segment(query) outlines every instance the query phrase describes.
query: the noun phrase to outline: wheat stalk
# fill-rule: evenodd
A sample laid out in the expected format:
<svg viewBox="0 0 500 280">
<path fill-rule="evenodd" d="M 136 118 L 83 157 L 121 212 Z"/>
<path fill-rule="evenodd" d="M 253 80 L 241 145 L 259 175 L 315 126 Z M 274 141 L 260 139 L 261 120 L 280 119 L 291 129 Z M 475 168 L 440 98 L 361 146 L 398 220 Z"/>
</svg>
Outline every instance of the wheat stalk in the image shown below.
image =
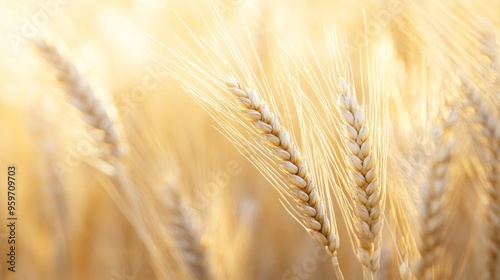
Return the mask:
<svg viewBox="0 0 500 280">
<path fill-rule="evenodd" d="M 487 191 L 489 198 L 486 214 L 487 224 L 489 226 L 488 245 L 488 254 L 486 263 L 487 267 L 485 279 L 496 279 L 497 275 L 497 270 L 500 252 L 500 194 L 500 123 L 491 112 L 487 105 L 482 99 L 477 90 L 468 79 L 462 78 L 463 93 L 465 94 L 468 105 L 474 110 L 474 121 L 479 124 L 482 129 L 481 135 L 484 142 L 484 147 L 486 152 L 486 156 L 485 160 L 487 181 L 488 181 Z"/>
<path fill-rule="evenodd" d="M 381 216 L 382 212 L 379 179 L 377 168 L 377 159 L 373 151 L 372 142 L 370 135 L 370 130 L 365 121 L 364 113 L 358 104 L 355 95 L 351 90 L 350 86 L 345 79 L 341 79 L 340 86 L 341 91 L 339 97 L 340 101 L 339 103 L 343 122 L 346 126 L 345 133 L 348 151 L 346 160 L 347 160 L 351 173 L 353 195 L 355 207 L 354 215 L 358 219 L 355 225 L 354 230 L 356 235 L 358 248 L 358 258 L 363 267 L 363 272 L 365 279 L 373 279 L 380 266 L 381 238 L 381 231 L 383 223 Z"/>
<path fill-rule="evenodd" d="M 286 176 L 289 184 L 290 190 L 294 195 L 296 203 L 300 210 L 305 227 L 308 232 L 312 237 L 323 245 L 331 257 L 334 268 L 338 278 L 343 279 L 337 259 L 337 251 L 339 247 L 339 238 L 332 229 L 329 219 L 325 214 L 325 209 L 312 175 L 309 171 L 306 160 L 301 157 L 299 150 L 293 141 L 290 135 L 281 124 L 277 116 L 272 113 L 266 103 L 260 99 L 259 95 L 254 89 L 244 88 L 236 79 L 232 78 L 225 82 L 229 90 L 237 98 L 241 105 L 241 110 L 246 119 L 251 122 L 258 131 L 268 147 L 269 151 L 273 153 L 276 158 L 278 165 Z"/>
<path fill-rule="evenodd" d="M 83 119 L 89 126 L 104 131 L 104 137 L 100 140 L 104 143 L 108 144 L 109 148 L 109 155 L 116 157 L 121 156 L 124 151 L 123 143 L 119 139 L 116 125 L 112 123 L 111 119 L 102 102 L 96 98 L 94 91 L 87 81 L 79 72 L 73 63 L 62 55 L 57 47 L 43 39 L 36 39 L 34 43 L 44 58 L 57 72 L 56 76 L 62 85 L 73 106 L 77 108 L 83 115 Z"/>
<path fill-rule="evenodd" d="M 166 207 L 169 218 L 168 224 L 170 225 L 169 229 L 176 242 L 183 259 L 194 279 L 208 279 L 208 270 L 205 261 L 205 252 L 200 243 L 200 238 L 193 225 L 193 222 L 187 213 L 184 209 L 184 203 L 178 190 L 175 186 L 169 184 L 168 189 L 170 200 L 163 205 Z"/>
<path fill-rule="evenodd" d="M 437 142 L 433 150 L 429 166 L 429 171 L 425 185 L 422 188 L 422 204 L 420 214 L 420 240 L 419 249 L 421 257 L 416 263 L 414 269 L 418 279 L 432 279 L 433 275 L 432 270 L 439 263 L 440 249 L 443 245 L 444 234 L 446 221 L 445 206 L 447 195 L 448 184 L 446 176 L 451 160 L 453 143 L 447 135 L 451 131 L 451 127 L 455 121 L 455 110 L 452 110 L 448 118 L 444 123 L 442 128 L 438 131 L 436 136 Z"/>
</svg>

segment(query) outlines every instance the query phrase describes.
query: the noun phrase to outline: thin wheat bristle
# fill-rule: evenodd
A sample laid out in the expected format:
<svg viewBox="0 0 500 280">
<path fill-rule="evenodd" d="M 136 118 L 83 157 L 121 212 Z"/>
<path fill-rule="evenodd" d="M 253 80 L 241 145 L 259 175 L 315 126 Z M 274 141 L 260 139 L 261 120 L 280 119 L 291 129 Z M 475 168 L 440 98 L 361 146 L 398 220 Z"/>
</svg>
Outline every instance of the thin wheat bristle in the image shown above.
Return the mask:
<svg viewBox="0 0 500 280">
<path fill-rule="evenodd" d="M 365 279 L 373 279 L 380 266 L 381 238 L 381 231 L 383 223 L 381 215 L 382 214 L 381 199 L 377 166 L 377 158 L 373 151 L 373 146 L 369 129 L 366 123 L 364 113 L 358 104 L 355 95 L 352 91 L 346 80 L 342 79 L 341 82 L 340 105 L 342 120 L 346 126 L 346 136 L 348 153 L 347 160 L 351 173 L 355 209 L 354 214 L 358 220 L 355 224 L 354 230 L 356 234 L 358 249 L 358 258 L 363 267 L 364 275 Z"/>
<path fill-rule="evenodd" d="M 339 238 L 335 234 L 331 227 L 330 221 L 326 215 L 325 210 L 312 176 L 308 169 L 307 163 L 301 156 L 299 150 L 292 140 L 291 136 L 282 126 L 276 115 L 272 113 L 265 102 L 260 100 L 259 94 L 254 90 L 249 88 L 245 88 L 234 79 L 229 79 L 226 83 L 228 88 L 240 102 L 242 112 L 249 121 L 253 123 L 254 127 L 258 130 L 270 151 L 274 154 L 282 171 L 288 176 L 288 180 L 290 191 L 294 194 L 295 200 L 301 210 L 302 217 L 305 226 L 309 234 L 316 240 L 322 244 L 333 259 L 333 264 L 338 273 L 340 271 L 336 257 L 339 246 Z"/>
</svg>

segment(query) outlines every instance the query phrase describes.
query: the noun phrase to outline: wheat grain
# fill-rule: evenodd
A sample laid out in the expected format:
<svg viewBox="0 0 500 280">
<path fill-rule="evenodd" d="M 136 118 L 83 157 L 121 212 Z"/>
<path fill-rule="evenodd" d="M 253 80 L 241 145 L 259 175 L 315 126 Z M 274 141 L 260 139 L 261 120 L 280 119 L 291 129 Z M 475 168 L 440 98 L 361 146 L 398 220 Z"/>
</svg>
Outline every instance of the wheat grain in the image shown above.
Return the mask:
<svg viewBox="0 0 500 280">
<path fill-rule="evenodd" d="M 412 279 L 412 275 L 409 267 L 405 260 L 403 261 L 401 265 L 399 267 L 399 274 L 402 280 L 408 280 Z"/>
<path fill-rule="evenodd" d="M 325 214 L 325 209 L 322 201 L 311 174 L 308 169 L 306 160 L 301 157 L 299 150 L 293 141 L 291 136 L 281 124 L 277 116 L 272 113 L 266 103 L 260 100 L 259 94 L 255 90 L 248 88 L 244 88 L 236 79 L 232 78 L 225 82 L 228 88 L 240 102 L 241 110 L 244 115 L 254 126 L 259 132 L 270 151 L 275 155 L 278 165 L 287 177 L 290 188 L 289 190 L 294 194 L 295 200 L 301 212 L 303 221 L 307 231 L 312 237 L 323 245 L 332 258 L 332 263 L 339 279 L 343 279 L 337 259 L 337 251 L 339 247 L 339 239 L 332 229 L 329 219 Z"/>
<path fill-rule="evenodd" d="M 364 113 L 358 104 L 356 98 L 349 85 L 345 79 L 341 79 L 340 87 L 341 91 L 339 96 L 340 100 L 340 107 L 342 119 L 346 127 L 345 133 L 348 151 L 346 159 L 350 168 L 355 208 L 354 215 L 358 220 L 355 224 L 354 230 L 356 234 L 358 249 L 357 255 L 359 260 L 362 265 L 365 279 L 373 279 L 380 266 L 381 236 L 381 231 L 383 223 L 381 216 L 382 212 L 378 173 L 376 156 L 373 152 L 372 141 L 370 135 L 370 130 L 365 121 Z"/>
</svg>

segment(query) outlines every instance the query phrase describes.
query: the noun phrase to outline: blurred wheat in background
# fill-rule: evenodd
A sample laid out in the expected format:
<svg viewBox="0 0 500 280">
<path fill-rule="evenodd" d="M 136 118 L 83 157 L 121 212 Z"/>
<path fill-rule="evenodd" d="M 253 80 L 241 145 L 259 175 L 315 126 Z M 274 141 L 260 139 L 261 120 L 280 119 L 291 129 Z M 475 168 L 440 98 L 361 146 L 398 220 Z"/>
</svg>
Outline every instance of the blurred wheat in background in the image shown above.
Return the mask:
<svg viewBox="0 0 500 280">
<path fill-rule="evenodd" d="M 369 1 L 159 0 L 106 0 L 102 1 L 28 0 L 1 3 L 0 15 L 0 131 L 1 187 L 0 192 L 0 279 L 345 279 L 500 279 L 500 1 L 460 0 L 428 1 L 398 0 Z"/>
</svg>

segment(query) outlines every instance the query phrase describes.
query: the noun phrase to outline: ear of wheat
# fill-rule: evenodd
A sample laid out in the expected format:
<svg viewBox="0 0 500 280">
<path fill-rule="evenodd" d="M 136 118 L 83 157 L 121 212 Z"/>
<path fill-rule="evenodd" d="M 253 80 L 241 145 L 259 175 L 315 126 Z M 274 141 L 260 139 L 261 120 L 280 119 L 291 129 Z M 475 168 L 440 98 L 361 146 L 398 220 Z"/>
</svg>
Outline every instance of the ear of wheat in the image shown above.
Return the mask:
<svg viewBox="0 0 500 280">
<path fill-rule="evenodd" d="M 339 246 L 339 240 L 331 201 L 326 202 L 328 207 L 324 206 L 325 198 L 332 199 L 325 192 L 331 186 L 317 186 L 309 163 L 303 158 L 292 136 L 282 125 L 283 120 L 273 113 L 261 97 L 257 90 L 243 87 L 240 82 L 232 78 L 228 80 L 227 75 L 238 76 L 273 99 L 271 87 L 261 68 L 263 80 L 259 81 L 258 75 L 251 67 L 252 63 L 241 55 L 244 49 L 240 40 L 233 37 L 221 22 L 216 21 L 217 28 L 213 35 L 213 42 L 209 43 L 195 39 L 203 55 L 192 58 L 192 52 L 184 53 L 167 48 L 171 55 L 167 57 L 153 53 L 168 70 L 171 75 L 182 82 L 185 90 L 212 116 L 228 138 L 260 171 L 280 194 L 283 199 L 282 204 L 289 212 L 308 232 L 316 240 L 322 244 L 330 255 L 337 278 L 343 279 L 337 257 L 337 250 Z M 242 114 L 238 110 L 233 98 L 224 93 L 228 90 L 239 101 Z M 324 174 L 319 179 L 322 183 L 327 182 L 328 174 Z M 279 108 L 274 99 L 266 100 Z M 261 62 L 256 56 L 256 64 L 262 68 Z M 281 84 L 276 83 L 276 88 L 283 89 Z M 244 132 L 240 131 L 239 127 L 243 127 Z"/>
<path fill-rule="evenodd" d="M 108 112 L 101 100 L 96 97 L 92 88 L 87 81 L 79 72 L 71 61 L 63 56 L 55 46 L 42 39 L 37 39 L 35 44 L 43 56 L 56 70 L 56 75 L 70 101 L 81 113 L 85 122 L 91 127 L 104 132 L 104 137 L 97 139 L 99 144 L 103 144 L 101 158 L 112 167 L 113 171 L 110 175 L 110 182 L 103 178 L 102 185 L 122 212 L 130 222 L 150 253 L 158 277 L 165 278 L 187 277 L 186 272 L 177 265 L 180 261 L 171 252 L 169 260 L 165 258 L 166 252 L 173 248 L 171 240 L 167 240 L 165 236 L 159 237 L 165 226 L 158 214 L 158 205 L 154 203 L 144 205 L 144 201 L 154 201 L 154 199 L 146 199 L 148 190 L 154 183 L 143 187 L 144 182 L 133 181 L 125 164 L 123 158 L 125 147 L 124 141 L 120 126 L 112 121 Z M 139 185 L 143 188 L 135 188 Z"/>
<path fill-rule="evenodd" d="M 109 115 L 108 111 L 100 100 L 96 98 L 94 91 L 85 78 L 80 74 L 78 70 L 72 62 L 64 57 L 54 45 L 43 39 L 39 38 L 33 42 L 47 62 L 51 64 L 56 71 L 57 78 L 61 83 L 72 105 L 76 107 L 83 115 L 83 120 L 93 128 L 98 129 L 104 132 L 104 136 L 101 141 L 107 145 L 109 155 L 116 157 L 121 156 L 124 151 L 124 145 L 119 136 L 117 124 L 113 123 Z"/>
<path fill-rule="evenodd" d="M 195 279 L 203 280 L 209 278 L 208 270 L 206 266 L 205 252 L 200 243 L 200 237 L 194 227 L 192 219 L 187 214 L 184 210 L 184 202 L 176 186 L 172 184 L 168 184 L 167 189 L 169 196 L 169 200 L 164 203 L 168 217 L 167 224 L 178 246 L 177 247 L 194 280 Z"/>
<path fill-rule="evenodd" d="M 453 144 L 454 144 L 450 135 L 453 125 L 456 119 L 455 107 L 437 133 L 436 141 L 436 145 L 432 153 L 429 165 L 429 172 L 426 183 L 422 188 L 422 193 L 421 198 L 422 204 L 420 214 L 420 240 L 419 249 L 421 257 L 419 261 L 415 264 L 415 273 L 419 279 L 433 279 L 432 267 L 438 267 L 441 263 L 439 259 L 441 249 L 442 249 L 447 216 L 445 206 L 448 197 L 447 193 L 448 189 L 447 174 L 451 160 Z"/>
<path fill-rule="evenodd" d="M 500 232 L 500 145 L 500 122 L 490 110 L 471 81 L 462 76 L 462 87 L 468 104 L 474 112 L 474 120 L 481 128 L 481 138 L 484 144 L 484 148 L 486 164 L 486 175 L 488 183 L 487 190 L 489 198 L 486 214 L 488 229 L 488 255 L 486 264 L 487 268 L 485 278 L 488 279 L 496 279 L 497 275 L 497 270 L 500 253 L 500 237 L 498 233 Z"/>
<path fill-rule="evenodd" d="M 317 68 L 300 59 L 290 62 L 297 68 L 297 72 L 304 78 L 319 101 L 319 105 L 313 103 L 307 95 L 294 93 L 294 68 L 287 71 L 274 85 L 268 82 L 262 69 L 256 72 L 249 68 L 247 58 L 242 56 L 241 40 L 233 38 L 223 26 L 218 28 L 212 42 L 201 41 L 196 39 L 202 55 L 193 58 L 193 52 L 184 53 L 167 47 L 169 56 L 153 53 L 158 62 L 164 63 L 170 74 L 181 82 L 186 90 L 215 120 L 225 134 L 239 150 L 252 152 L 245 155 L 273 185 L 284 199 L 284 205 L 311 234 L 332 253 L 338 246 L 337 228 L 333 214 L 334 203 L 338 202 L 346 222 L 351 239 L 356 240 L 357 233 L 356 227 L 368 235 L 362 239 L 363 249 L 359 250 L 366 277 L 372 279 L 380 266 L 382 218 L 384 198 L 387 146 L 383 139 L 386 135 L 387 95 L 381 91 L 381 73 L 375 72 L 376 67 L 368 66 L 370 79 L 376 79 L 375 83 L 370 83 L 370 100 L 367 112 L 369 122 L 348 107 L 349 114 L 363 119 L 363 130 L 355 131 L 361 137 L 357 148 L 366 158 L 366 169 L 362 180 L 368 180 L 365 186 L 365 216 L 359 205 L 349 200 L 353 190 L 346 188 L 353 183 L 344 169 L 346 161 L 340 155 L 345 147 L 337 140 L 341 121 L 336 108 L 336 96 L 331 92 L 338 86 L 332 84 L 331 73 L 325 71 L 314 77 L 308 70 Z M 257 92 L 261 92 L 276 111 L 285 108 L 286 112 L 305 117 L 300 120 L 301 144 L 305 147 L 304 154 L 312 157 L 313 161 L 307 163 L 315 168 L 308 170 L 290 133 L 281 131 L 283 120 L 271 113 L 266 103 L 262 102 Z M 224 87 L 229 87 L 230 91 L 239 101 L 242 114 L 235 114 L 236 106 L 224 93 Z M 247 89 L 234 79 L 221 85 L 227 74 L 238 77 L 259 90 Z M 292 111 L 286 95 L 289 91 L 296 110 Z M 332 258 L 336 272 L 340 271 L 336 256 Z M 312 173 L 321 184 L 313 185 Z M 367 123 L 371 124 L 375 137 L 370 134 Z M 329 65 L 334 67 L 348 69 L 346 65 Z M 381 157 L 375 161 L 375 150 Z M 332 233 L 328 235 L 328 223 Z M 372 138 L 366 139 L 366 132 Z M 221 51 L 228 47 L 227 53 Z M 368 229 L 364 228 L 358 227 L 368 225 Z M 363 221 L 355 216 L 359 214 Z M 323 206 L 325 198 L 327 207 Z"/>
<path fill-rule="evenodd" d="M 346 126 L 345 129 L 348 165 L 351 171 L 351 183 L 353 190 L 354 215 L 358 219 L 355 223 L 354 229 L 356 234 L 358 249 L 358 258 L 363 267 L 365 279 L 374 279 L 380 265 L 381 237 L 381 232 L 383 221 L 381 216 L 382 214 L 381 199 L 378 174 L 377 169 L 377 160 L 373 151 L 370 130 L 366 122 L 364 113 L 357 103 L 356 97 L 345 79 L 341 79 L 341 85 L 340 102 L 339 102 L 343 121 Z"/>
<path fill-rule="evenodd" d="M 306 161 L 301 156 L 299 150 L 293 142 L 291 136 L 282 126 L 279 120 L 270 110 L 266 103 L 260 99 L 259 95 L 255 90 L 248 88 L 244 88 L 235 78 L 227 80 L 226 84 L 231 93 L 235 95 L 242 107 L 242 112 L 246 118 L 250 121 L 259 132 L 262 138 L 266 143 L 268 148 L 274 155 L 277 161 L 277 164 L 287 176 L 290 187 L 289 191 L 293 194 L 301 212 L 304 225 L 310 235 L 316 240 L 321 243 L 332 257 L 332 261 L 338 277 L 342 278 L 337 259 L 337 250 L 339 246 L 339 238 L 332 229 L 328 217 L 325 213 L 325 209 L 311 173 L 309 172 Z"/>
<path fill-rule="evenodd" d="M 330 190 L 334 193 L 347 227 L 352 247 L 357 254 L 365 278 L 373 279 L 380 268 L 380 259 L 382 247 L 382 226 L 384 219 L 387 159 L 388 153 L 387 133 L 388 123 L 388 100 L 391 89 L 385 88 L 387 71 L 383 65 L 391 61 L 392 46 L 384 43 L 377 48 L 377 54 L 373 59 L 367 58 L 367 79 L 360 79 L 364 106 L 357 102 L 355 93 L 345 79 L 336 77 L 352 76 L 352 65 L 349 57 L 346 56 L 332 31 L 326 35 L 330 53 L 327 58 L 316 57 L 316 52 L 311 45 L 311 60 L 305 59 L 301 56 L 295 57 L 283 46 L 284 56 L 292 62 L 287 64 L 288 80 L 287 85 L 295 90 L 292 95 L 302 130 L 307 130 L 308 134 L 303 141 L 316 149 L 314 160 L 315 164 L 328 164 L 323 173 L 328 174 Z M 407 252 L 401 253 L 400 248 L 395 248 L 401 256 Z M 365 68 L 364 63 L 360 63 L 359 68 Z M 316 73 L 311 73 L 309 69 L 314 69 Z M 356 199 L 352 198 L 361 195 Z"/>
</svg>

